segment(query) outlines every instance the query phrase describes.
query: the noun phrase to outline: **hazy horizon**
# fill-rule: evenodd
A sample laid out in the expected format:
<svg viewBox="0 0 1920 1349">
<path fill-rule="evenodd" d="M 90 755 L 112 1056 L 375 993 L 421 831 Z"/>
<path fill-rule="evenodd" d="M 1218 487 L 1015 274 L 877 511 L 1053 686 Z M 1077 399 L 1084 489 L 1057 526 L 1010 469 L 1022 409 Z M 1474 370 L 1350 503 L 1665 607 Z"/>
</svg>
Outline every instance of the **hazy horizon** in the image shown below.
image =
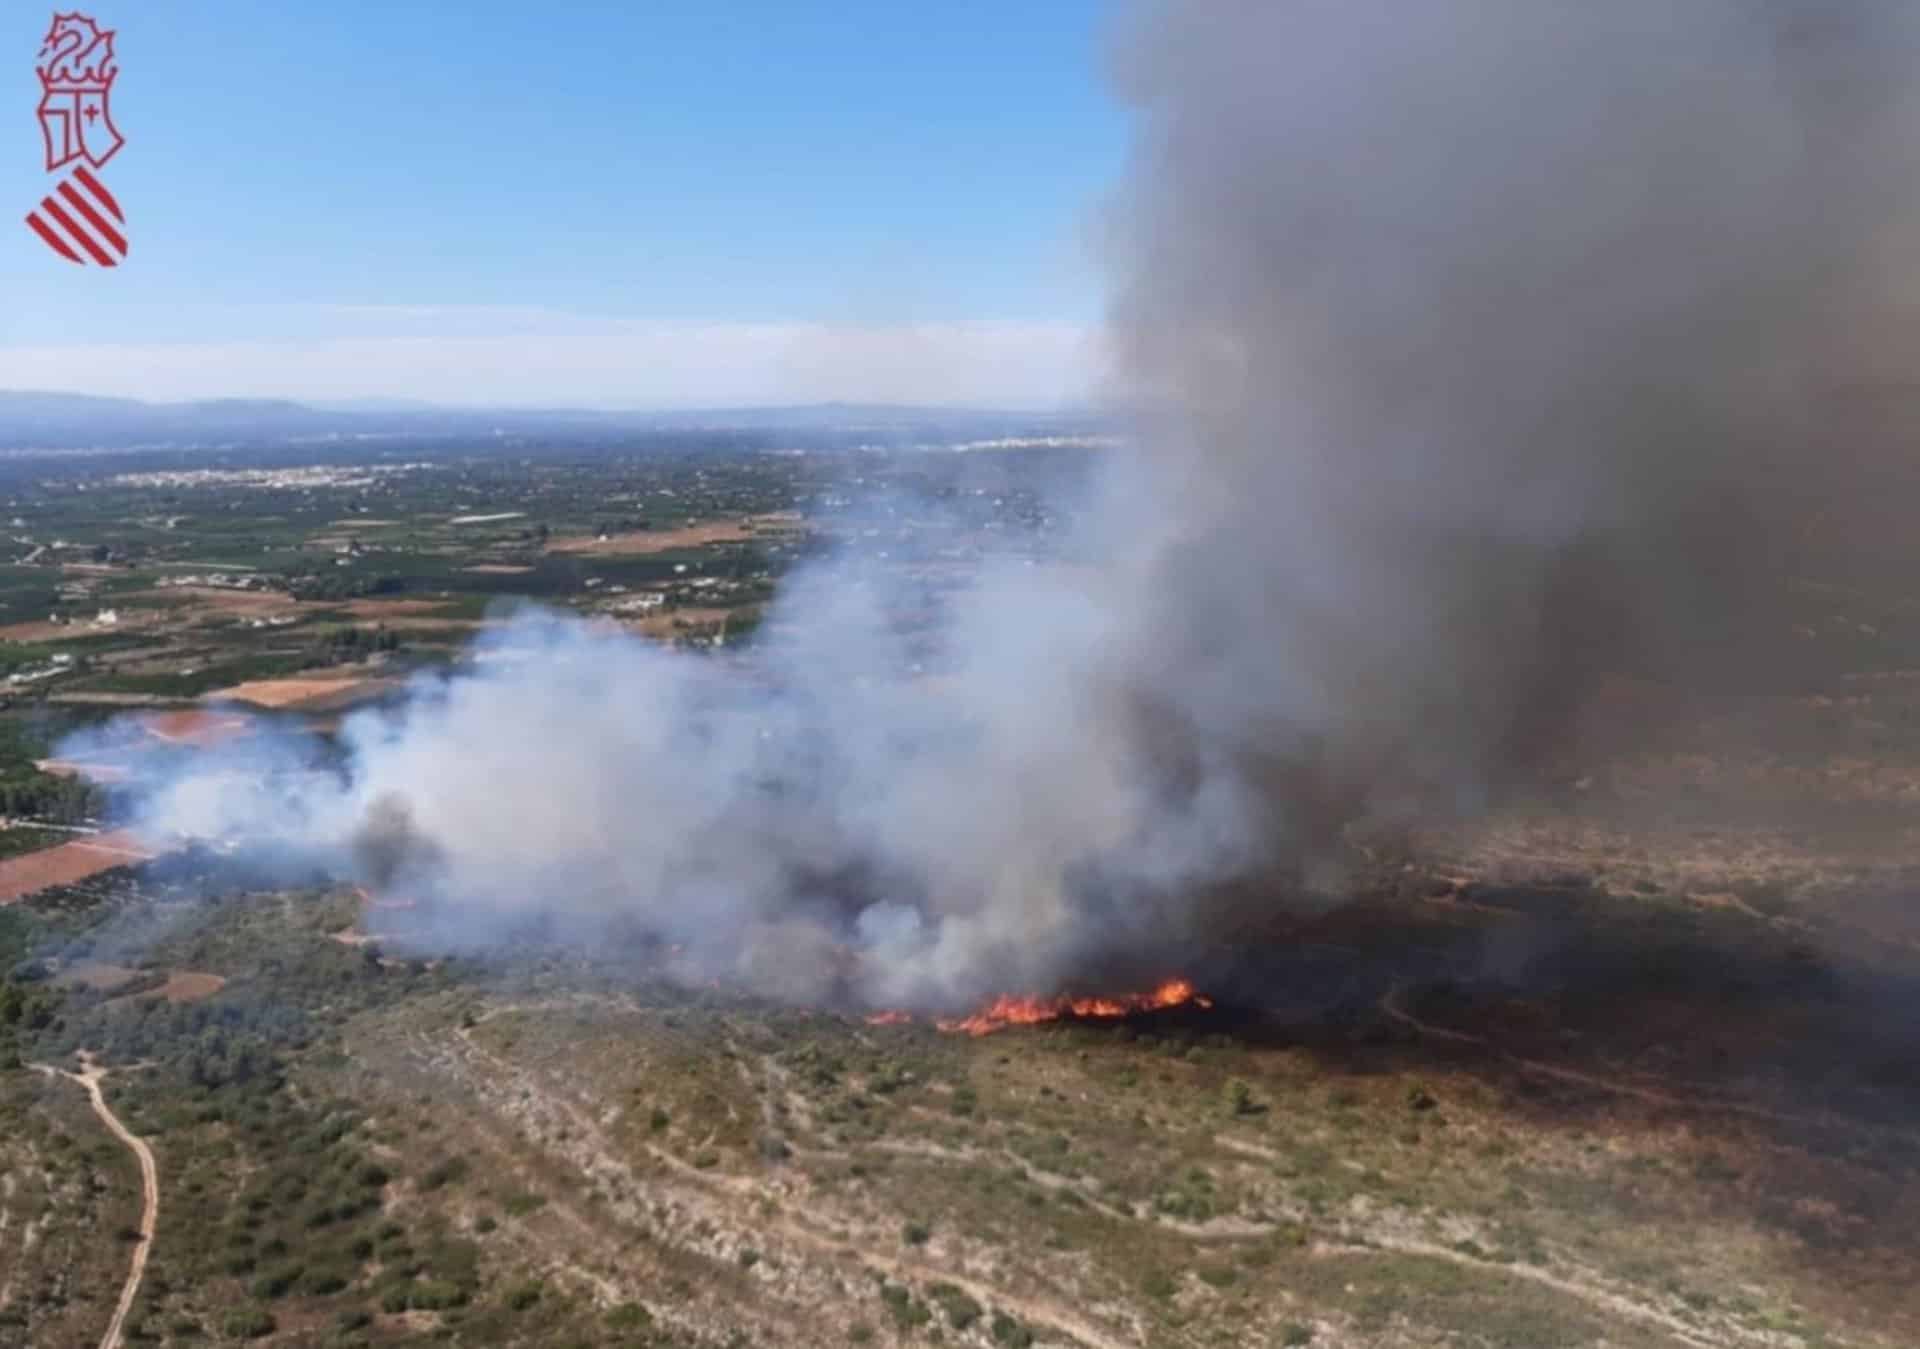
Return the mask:
<svg viewBox="0 0 1920 1349">
<path fill-rule="evenodd" d="M 1055 402 L 983 401 L 827 398 L 762 401 L 600 404 L 545 401 L 446 400 L 392 395 L 309 397 L 270 393 L 250 394 L 221 393 L 179 398 L 150 398 L 49 387 L 0 387 L 0 400 L 70 400 L 79 404 L 134 405 L 155 410 L 209 407 L 226 404 L 278 404 L 312 411 L 344 414 L 423 413 L 585 414 L 612 417 L 678 416 L 705 413 L 807 413 L 834 410 L 916 413 L 948 413 L 967 416 L 998 414 L 1095 418 L 1109 410 L 1094 398 Z"/>
<path fill-rule="evenodd" d="M 64 261 L 18 222 L 0 235 L 0 386 L 169 401 L 215 398 L 416 399 L 452 405 L 656 410 L 847 401 L 1041 407 L 1085 400 L 1102 371 L 1098 201 L 1122 171 L 1126 119 L 1105 81 L 1104 35 L 1120 6 L 1076 0 L 1037 13 L 1006 2 L 935 16 L 864 1 L 837 7 L 586 7 L 573 12 L 584 41 L 555 41 L 548 13 L 487 1 L 470 9 L 456 42 L 435 14 L 344 4 L 319 12 L 273 12 L 212 0 L 205 4 L 100 10 L 119 64 L 111 113 L 126 142 L 100 173 L 126 210 L 127 258 L 111 271 Z M 24 6 L 0 21 L 0 61 L 22 110 L 0 159 L 0 186 L 22 214 L 51 189 L 32 110 L 47 10 Z"/>
</svg>

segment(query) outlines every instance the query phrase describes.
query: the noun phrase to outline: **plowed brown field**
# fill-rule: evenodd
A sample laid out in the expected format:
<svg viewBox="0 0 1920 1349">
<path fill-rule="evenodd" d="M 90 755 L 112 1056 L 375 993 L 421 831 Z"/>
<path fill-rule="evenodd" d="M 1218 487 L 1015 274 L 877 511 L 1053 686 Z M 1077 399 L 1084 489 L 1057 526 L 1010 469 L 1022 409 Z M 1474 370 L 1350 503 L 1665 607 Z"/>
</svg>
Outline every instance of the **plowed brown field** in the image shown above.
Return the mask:
<svg viewBox="0 0 1920 1349">
<path fill-rule="evenodd" d="M 0 861 L 0 905 L 8 904 L 45 888 L 73 883 L 104 871 L 149 860 L 158 854 L 143 846 L 130 831 L 117 831 L 86 837 L 54 847 Z"/>
</svg>

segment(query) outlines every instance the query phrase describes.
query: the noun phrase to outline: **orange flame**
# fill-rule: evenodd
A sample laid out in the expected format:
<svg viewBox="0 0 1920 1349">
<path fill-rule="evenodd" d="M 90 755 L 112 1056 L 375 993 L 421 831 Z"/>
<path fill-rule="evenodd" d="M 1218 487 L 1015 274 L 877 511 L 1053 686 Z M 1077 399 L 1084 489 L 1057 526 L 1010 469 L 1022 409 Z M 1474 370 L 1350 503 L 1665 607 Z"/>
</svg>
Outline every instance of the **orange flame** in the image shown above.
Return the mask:
<svg viewBox="0 0 1920 1349">
<path fill-rule="evenodd" d="M 866 1024 L 873 1026 L 891 1026 L 911 1023 L 913 1018 L 911 1013 L 897 1010 L 886 1010 L 867 1015 L 864 1019 Z"/>
<path fill-rule="evenodd" d="M 1088 1019 L 1116 1019 L 1135 1013 L 1191 1005 L 1210 1009 L 1213 1000 L 1199 994 L 1189 980 L 1174 978 L 1145 993 L 1080 998 L 1064 995 L 1049 998 L 1002 995 L 979 1011 L 963 1019 L 936 1021 L 941 1031 L 981 1036 L 1015 1025 L 1028 1025 L 1069 1017 Z"/>
</svg>

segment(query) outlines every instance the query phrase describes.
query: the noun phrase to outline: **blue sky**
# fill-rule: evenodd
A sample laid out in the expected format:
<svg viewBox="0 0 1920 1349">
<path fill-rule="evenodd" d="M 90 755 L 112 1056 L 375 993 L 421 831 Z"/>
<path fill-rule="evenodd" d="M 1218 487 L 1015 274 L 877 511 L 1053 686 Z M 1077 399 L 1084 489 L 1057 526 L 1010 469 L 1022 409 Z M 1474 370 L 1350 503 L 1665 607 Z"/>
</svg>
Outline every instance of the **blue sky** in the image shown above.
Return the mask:
<svg viewBox="0 0 1920 1349">
<path fill-rule="evenodd" d="M 1124 161 L 1127 127 L 1102 78 L 1116 15 L 1106 0 L 633 0 L 622 3 L 95 0 L 94 17 L 118 32 L 114 116 L 128 144 L 101 174 L 127 210 L 131 257 L 111 272 L 59 260 L 22 225 L 0 225 L 0 385 L 143 395 L 419 396 L 444 401 L 655 406 L 858 397 L 1045 404 L 1079 396 L 1091 370 L 1102 286 L 1089 243 L 1092 214 Z M 56 180 L 43 171 L 32 66 L 51 8 L 7 0 L 0 16 L 0 202 L 17 222 Z"/>
</svg>

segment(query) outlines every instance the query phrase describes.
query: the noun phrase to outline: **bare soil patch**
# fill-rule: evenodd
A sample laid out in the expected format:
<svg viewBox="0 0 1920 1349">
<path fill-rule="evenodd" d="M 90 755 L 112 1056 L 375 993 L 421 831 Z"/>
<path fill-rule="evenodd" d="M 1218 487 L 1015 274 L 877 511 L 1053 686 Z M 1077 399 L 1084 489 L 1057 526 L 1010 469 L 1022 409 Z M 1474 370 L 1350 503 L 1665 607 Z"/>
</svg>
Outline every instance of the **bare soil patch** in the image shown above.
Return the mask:
<svg viewBox="0 0 1920 1349">
<path fill-rule="evenodd" d="M 751 517 L 743 520 L 708 521 L 669 530 L 634 531 L 602 537 L 583 535 L 567 536 L 551 540 L 547 546 L 548 553 L 600 556 L 632 556 L 725 543 L 743 542 L 772 533 L 791 532 L 803 526 L 799 516 L 781 514 Z"/>
<path fill-rule="evenodd" d="M 59 885 L 72 884 L 102 872 L 153 859 L 157 854 L 144 846 L 130 831 L 117 831 L 87 837 L 74 842 L 0 861 L 0 904 L 11 903 L 40 890 Z"/>
<path fill-rule="evenodd" d="M 377 696 L 395 684 L 392 680 L 351 676 L 343 677 L 284 678 L 253 680 L 210 692 L 203 697 L 210 702 L 243 702 L 271 709 L 330 706 Z"/>
<path fill-rule="evenodd" d="M 213 973 L 194 971 L 172 971 L 165 985 L 137 996 L 143 999 L 161 999 L 170 1003 L 181 1004 L 203 1000 L 219 992 L 225 985 L 225 978 Z"/>
<path fill-rule="evenodd" d="M 359 618 L 378 619 L 393 616 L 415 616 L 432 613 L 445 608 L 451 597 L 442 596 L 434 598 L 412 599 L 356 599 L 343 606 L 347 612 Z"/>
<path fill-rule="evenodd" d="M 174 701 L 160 694 L 78 690 L 57 690 L 47 694 L 47 702 L 58 705 L 117 707 L 151 707 L 165 704 Z"/>
<path fill-rule="evenodd" d="M 154 714 L 141 718 L 143 728 L 158 740 L 169 744 L 211 747 L 251 734 L 254 728 L 253 723 L 243 715 L 235 713 L 219 713 L 197 709 L 182 709 Z"/>
<path fill-rule="evenodd" d="M 225 611 L 253 613 L 268 609 L 291 609 L 293 602 L 285 593 L 260 590 L 243 590 L 218 587 L 179 586 L 132 592 L 125 598 L 194 603 Z"/>
<path fill-rule="evenodd" d="M 74 635 L 72 625 L 58 624 L 45 621 L 31 621 L 0 625 L 0 640 L 20 642 L 32 642 L 47 641 Z"/>
<path fill-rule="evenodd" d="M 475 618 L 425 617 L 395 617 L 382 620 L 382 626 L 396 632 L 472 632 L 490 625 L 488 620 Z"/>
<path fill-rule="evenodd" d="M 55 623 L 43 620 L 0 625 L 0 640 L 31 643 L 68 641 L 154 627 L 166 617 L 158 611 L 120 611 L 117 623 L 109 625 L 96 625 L 84 617 L 71 623 Z"/>
<path fill-rule="evenodd" d="M 126 967 L 91 961 L 80 961 L 60 971 L 51 982 L 57 986 L 82 986 L 101 992 L 112 992 L 139 977 L 140 971 Z"/>
<path fill-rule="evenodd" d="M 133 776 L 132 769 L 123 763 L 82 759 L 45 759 L 35 761 L 35 767 L 41 771 L 59 777 L 79 778 L 104 783 L 125 782 Z"/>
<path fill-rule="evenodd" d="M 713 627 L 725 621 L 734 611 L 726 608 L 686 607 L 669 612 L 655 612 L 642 619 L 633 620 L 623 625 L 629 630 L 656 638 L 669 638 L 684 635 L 691 631 Z"/>
<path fill-rule="evenodd" d="M 463 569 L 466 572 L 476 574 L 503 575 L 515 575 L 528 573 L 534 570 L 533 566 L 526 565 L 485 563 L 469 566 Z"/>
</svg>

